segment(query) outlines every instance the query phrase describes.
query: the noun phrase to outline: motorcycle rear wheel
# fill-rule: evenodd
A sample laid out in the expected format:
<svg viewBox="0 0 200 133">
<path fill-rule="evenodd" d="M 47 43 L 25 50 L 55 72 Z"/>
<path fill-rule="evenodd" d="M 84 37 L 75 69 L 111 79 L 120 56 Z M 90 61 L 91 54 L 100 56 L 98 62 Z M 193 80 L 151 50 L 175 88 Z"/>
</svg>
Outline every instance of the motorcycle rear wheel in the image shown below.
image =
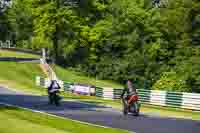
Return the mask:
<svg viewBox="0 0 200 133">
<path fill-rule="evenodd" d="M 127 106 L 125 104 L 123 107 L 123 115 L 127 115 L 129 111 Z"/>
</svg>

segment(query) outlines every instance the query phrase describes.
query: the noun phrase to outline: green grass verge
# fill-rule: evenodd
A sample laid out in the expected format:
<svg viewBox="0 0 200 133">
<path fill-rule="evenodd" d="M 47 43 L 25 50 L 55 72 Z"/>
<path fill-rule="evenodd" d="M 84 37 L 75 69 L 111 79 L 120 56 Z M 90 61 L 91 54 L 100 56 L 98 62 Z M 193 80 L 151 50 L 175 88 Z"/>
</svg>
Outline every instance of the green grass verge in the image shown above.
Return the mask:
<svg viewBox="0 0 200 133">
<path fill-rule="evenodd" d="M 106 87 L 119 88 L 123 88 L 123 86 L 115 82 L 107 80 L 96 80 L 96 79 L 92 77 L 88 77 L 86 76 L 82 73 L 76 72 L 69 70 L 63 68 L 56 65 L 52 65 L 52 67 L 56 73 L 59 78 L 65 81 L 70 82 L 77 83 L 75 82 L 80 83 L 91 85 L 92 85 L 100 87 Z"/>
<path fill-rule="evenodd" d="M 179 118 L 189 119 L 196 120 L 200 120 L 200 112 L 194 112 L 190 110 L 186 110 L 177 108 L 163 107 L 151 105 L 143 104 L 142 107 L 142 112 L 144 112 L 148 114 L 154 114 L 162 116 L 170 117 Z"/>
<path fill-rule="evenodd" d="M 2 50 L 0 48 L 0 57 L 11 57 L 26 58 L 40 58 L 40 56 L 38 55 L 31 54 L 27 53 L 15 52 L 14 51 Z"/>
<path fill-rule="evenodd" d="M 36 87 L 35 82 L 35 78 L 37 75 L 45 77 L 45 76 L 39 66 L 39 64 L 35 63 L 25 63 L 7 62 L 0 62 L 0 84 L 5 85 L 12 88 L 19 88 L 25 91 L 31 92 L 29 91 L 38 92 L 37 90 L 42 88 Z M 36 89 L 33 89 L 34 88 Z"/>
<path fill-rule="evenodd" d="M 104 128 L 81 123 L 73 121 L 69 119 L 64 119 L 51 116 L 39 113 L 36 113 L 22 109 L 16 108 L 17 107 L 0 106 L 0 123 L 4 123 L 0 127 L 0 132 L 3 133 L 39 133 L 37 132 L 46 133 L 86 133 L 90 132 L 99 133 L 128 133 L 128 131 L 110 128 Z"/>
</svg>

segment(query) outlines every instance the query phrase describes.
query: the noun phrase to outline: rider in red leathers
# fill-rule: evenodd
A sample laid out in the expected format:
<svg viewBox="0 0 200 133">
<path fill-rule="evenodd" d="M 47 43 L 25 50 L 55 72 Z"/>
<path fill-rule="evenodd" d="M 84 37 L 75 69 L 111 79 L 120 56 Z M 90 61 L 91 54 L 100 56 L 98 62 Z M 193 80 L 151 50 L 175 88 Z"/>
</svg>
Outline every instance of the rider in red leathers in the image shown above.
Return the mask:
<svg viewBox="0 0 200 133">
<path fill-rule="evenodd" d="M 125 108 L 128 108 L 130 104 L 130 102 L 138 99 L 136 89 L 133 85 L 133 84 L 129 79 L 126 84 L 126 87 L 124 88 L 122 93 L 121 96 L 122 101 Z M 131 97 L 134 95 L 136 95 L 136 97 Z"/>
</svg>

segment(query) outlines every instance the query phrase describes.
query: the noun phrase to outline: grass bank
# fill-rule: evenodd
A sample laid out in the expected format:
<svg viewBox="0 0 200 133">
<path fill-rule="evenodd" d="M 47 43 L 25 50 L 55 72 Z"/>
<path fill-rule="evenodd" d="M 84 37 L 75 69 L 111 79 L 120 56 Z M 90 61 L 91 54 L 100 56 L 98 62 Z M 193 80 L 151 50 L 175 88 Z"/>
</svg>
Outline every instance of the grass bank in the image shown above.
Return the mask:
<svg viewBox="0 0 200 133">
<path fill-rule="evenodd" d="M 1 85 L 5 85 L 12 88 L 20 88 L 20 89 L 28 92 L 32 91 L 33 92 L 39 92 L 39 88 L 40 89 L 42 88 L 36 87 L 35 82 L 35 78 L 37 75 L 45 77 L 45 76 L 39 66 L 39 64 L 35 63 L 25 63 L 7 62 L 0 62 L 0 83 Z"/>
<path fill-rule="evenodd" d="M 77 72 L 62 68 L 62 67 L 56 65 L 52 65 L 53 70 L 54 70 L 59 78 L 63 80 L 68 82 L 79 83 L 85 84 L 92 85 L 100 87 L 106 87 L 119 88 L 123 88 L 123 86 L 115 82 L 107 80 L 97 80 L 93 77 L 88 77 L 83 74 L 84 73 Z"/>
<path fill-rule="evenodd" d="M 98 133 L 128 133 L 128 131 L 110 128 L 104 128 L 81 123 L 73 121 L 69 119 L 64 119 L 51 116 L 39 113 L 36 113 L 22 109 L 16 108 L 17 107 L 4 106 L 0 105 L 0 123 L 4 123 L 0 125 L 0 132 L 3 133 L 39 133 L 37 132 L 46 133 L 87 133 L 91 132 Z"/>
</svg>

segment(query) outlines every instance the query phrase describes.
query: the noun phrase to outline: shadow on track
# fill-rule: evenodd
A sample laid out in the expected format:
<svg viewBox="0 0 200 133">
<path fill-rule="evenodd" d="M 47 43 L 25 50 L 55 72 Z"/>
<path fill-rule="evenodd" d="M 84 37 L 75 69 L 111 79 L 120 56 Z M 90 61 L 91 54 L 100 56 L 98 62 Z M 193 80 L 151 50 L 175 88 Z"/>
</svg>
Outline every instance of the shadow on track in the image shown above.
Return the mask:
<svg viewBox="0 0 200 133">
<path fill-rule="evenodd" d="M 7 94 L 0 94 L 0 102 L 5 103 L 11 104 L 24 107 L 33 109 L 37 110 L 41 110 L 46 112 L 53 111 L 60 111 L 69 109 L 72 110 L 76 110 L 80 111 L 83 110 L 87 111 L 91 111 L 95 109 L 102 108 L 107 108 L 103 106 L 98 106 L 94 104 L 81 103 L 73 101 L 61 101 L 61 105 L 57 107 L 53 105 L 49 105 L 48 102 L 48 97 L 46 96 L 41 96 L 23 95 L 15 94 L 11 95 Z"/>
</svg>

